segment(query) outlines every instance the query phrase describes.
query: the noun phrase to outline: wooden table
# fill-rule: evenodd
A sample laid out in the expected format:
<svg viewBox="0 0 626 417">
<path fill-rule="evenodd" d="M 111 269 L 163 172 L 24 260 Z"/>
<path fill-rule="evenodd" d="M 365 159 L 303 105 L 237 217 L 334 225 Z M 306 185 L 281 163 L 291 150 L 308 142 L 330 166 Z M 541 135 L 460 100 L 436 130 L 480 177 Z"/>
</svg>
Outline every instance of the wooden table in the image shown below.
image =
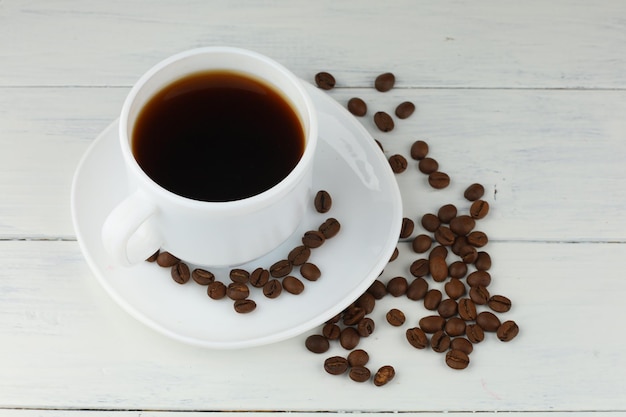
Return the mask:
<svg viewBox="0 0 626 417">
<path fill-rule="evenodd" d="M 217 412 L 375 413 L 411 412 L 418 416 L 522 413 L 533 416 L 626 415 L 626 338 L 623 330 L 626 245 L 626 53 L 626 4 L 622 1 L 395 1 L 391 2 L 349 1 L 121 1 L 2 0 L 0 10 L 0 414 L 12 416 L 114 415 L 119 416 L 201 415 Z M 510 296 L 514 307 L 502 316 L 519 323 L 520 336 L 504 344 L 492 334 L 473 351 L 469 368 L 460 372 L 448 368 L 438 352 L 413 350 L 404 339 L 403 330 L 417 323 L 414 315 L 400 331 L 384 322 L 385 311 L 403 301 L 386 297 L 372 314 L 377 321 L 377 332 L 358 346 L 370 351 L 372 369 L 388 363 L 397 369 L 397 378 L 382 388 L 328 375 L 322 369 L 323 358 L 304 349 L 305 335 L 271 345 L 231 351 L 202 349 L 169 339 L 131 318 L 101 289 L 78 247 L 70 212 L 70 187 L 78 162 L 95 138 L 118 116 L 123 99 L 136 79 L 156 62 L 178 51 L 207 45 L 233 45 L 255 50 L 278 60 L 310 83 L 318 71 L 331 71 L 338 85 L 327 94 L 342 104 L 358 95 L 370 105 L 370 115 L 359 120 L 385 148 L 386 154 L 407 153 L 412 141 L 423 139 L 453 183 L 445 190 L 432 190 L 411 159 L 407 172 L 398 175 L 406 216 L 415 220 L 448 202 L 467 210 L 462 190 L 474 181 L 484 184 L 491 212 L 479 225 L 491 238 L 486 249 L 493 257 L 491 292 Z M 377 110 L 390 112 L 404 99 L 415 103 L 418 111 L 387 134 L 377 130 L 370 116 Z M 380 280 L 408 274 L 408 266 L 417 256 L 407 243 L 400 243 L 400 257 L 386 268 Z M 389 70 L 397 76 L 395 89 L 381 94 L 372 87 L 375 76 Z M 328 354 L 347 354 L 335 345 Z"/>
</svg>

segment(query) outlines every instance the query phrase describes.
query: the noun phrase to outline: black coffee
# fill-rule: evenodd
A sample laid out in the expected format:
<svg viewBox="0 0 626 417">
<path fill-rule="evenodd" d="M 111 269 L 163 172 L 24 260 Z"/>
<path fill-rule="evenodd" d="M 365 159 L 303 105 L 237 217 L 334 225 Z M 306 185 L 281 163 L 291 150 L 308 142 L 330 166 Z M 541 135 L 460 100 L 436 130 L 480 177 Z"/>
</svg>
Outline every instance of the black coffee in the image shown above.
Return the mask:
<svg viewBox="0 0 626 417">
<path fill-rule="evenodd" d="M 289 174 L 301 158 L 304 148 L 304 132 L 299 118 L 287 101 L 270 86 L 241 74 L 227 71 L 209 71 L 190 75 L 171 84 L 152 97 L 138 116 L 132 138 L 132 150 L 136 160 L 149 177 L 164 188 L 181 196 L 197 200 L 218 202 L 237 200 L 256 195 L 274 186 Z"/>
</svg>

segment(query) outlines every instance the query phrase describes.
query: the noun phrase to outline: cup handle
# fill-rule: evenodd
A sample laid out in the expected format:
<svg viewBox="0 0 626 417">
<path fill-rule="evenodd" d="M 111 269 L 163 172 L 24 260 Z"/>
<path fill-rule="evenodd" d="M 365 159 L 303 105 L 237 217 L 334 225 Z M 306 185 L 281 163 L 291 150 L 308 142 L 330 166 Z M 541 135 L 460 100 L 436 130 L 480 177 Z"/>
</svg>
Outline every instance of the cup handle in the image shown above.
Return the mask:
<svg viewBox="0 0 626 417">
<path fill-rule="evenodd" d="M 140 191 L 136 191 L 116 206 L 106 219 L 102 227 L 102 241 L 106 250 L 118 265 L 131 266 L 146 259 L 153 254 L 160 248 L 162 243 L 159 234 L 149 220 L 156 214 L 157 210 L 155 205 L 148 201 Z"/>
</svg>

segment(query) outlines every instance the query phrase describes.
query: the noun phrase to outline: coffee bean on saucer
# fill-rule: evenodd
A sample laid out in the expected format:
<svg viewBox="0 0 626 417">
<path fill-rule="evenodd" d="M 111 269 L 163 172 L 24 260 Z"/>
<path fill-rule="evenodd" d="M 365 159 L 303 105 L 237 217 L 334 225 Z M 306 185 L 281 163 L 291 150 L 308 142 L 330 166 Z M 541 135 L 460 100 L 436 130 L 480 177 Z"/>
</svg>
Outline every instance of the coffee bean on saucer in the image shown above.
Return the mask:
<svg viewBox="0 0 626 417">
<path fill-rule="evenodd" d="M 424 159 L 427 155 L 429 150 L 429 146 L 426 142 L 421 140 L 416 140 L 412 145 L 410 149 L 410 154 L 412 159 L 416 160 L 420 160 Z"/>
<path fill-rule="evenodd" d="M 296 295 L 300 294 L 304 291 L 305 287 L 303 283 L 297 278 L 293 276 L 286 276 L 282 282 L 282 286 L 284 290 L 292 294 Z"/>
<path fill-rule="evenodd" d="M 405 335 L 408 342 L 414 347 L 418 349 L 425 349 L 428 345 L 428 337 L 422 329 L 418 327 L 414 327 L 406 330 Z"/>
<path fill-rule="evenodd" d="M 429 157 L 425 157 L 419 161 L 418 166 L 419 171 L 427 175 L 437 171 L 439 167 L 439 166 L 438 162 L 434 159 Z"/>
<path fill-rule="evenodd" d="M 406 217 L 402 218 L 402 222 L 400 234 L 399 238 L 407 238 L 413 233 L 414 229 L 414 221 Z"/>
<path fill-rule="evenodd" d="M 178 262 L 177 264 L 171 267 L 171 275 L 174 280 L 175 281 L 180 284 L 184 284 L 188 282 L 191 276 L 189 268 L 186 264 L 182 262 Z"/>
<path fill-rule="evenodd" d="M 291 263 L 287 259 L 283 259 L 276 262 L 270 267 L 269 271 L 271 276 L 277 278 L 281 278 L 287 276 L 291 272 L 293 267 Z M 318 233 L 320 232 L 315 232 Z"/>
<path fill-rule="evenodd" d="M 343 357 L 339 356 L 332 356 L 334 357 L 327 358 L 324 362 L 324 368 L 329 374 L 334 375 L 339 375 L 345 373 L 348 369 L 349 365 L 347 359 Z"/>
<path fill-rule="evenodd" d="M 488 215 L 489 209 L 489 203 L 483 200 L 477 200 L 472 203 L 469 211 L 472 218 L 477 219 L 482 219 Z"/>
<path fill-rule="evenodd" d="M 378 129 L 384 132 L 388 132 L 394 129 L 394 124 L 393 120 L 390 115 L 382 111 L 380 111 L 374 114 L 374 122 Z"/>
<path fill-rule="evenodd" d="M 261 267 L 257 267 L 250 275 L 249 281 L 252 285 L 256 287 L 262 287 L 269 281 L 270 277 L 270 272 L 266 269 Z"/>
<path fill-rule="evenodd" d="M 405 171 L 407 167 L 408 163 L 405 157 L 399 154 L 395 154 L 391 156 L 390 156 L 388 160 L 393 172 L 396 173 L 401 173 Z"/>
<path fill-rule="evenodd" d="M 315 264 L 307 262 L 303 264 L 300 268 L 300 273 L 302 277 L 310 281 L 315 281 L 320 278 L 321 274 L 321 272 L 319 269 Z"/>
<path fill-rule="evenodd" d="M 311 352 L 319 354 L 328 351 L 330 345 L 328 339 L 321 335 L 312 335 L 307 337 L 305 341 L 305 347 Z"/>
<path fill-rule="evenodd" d="M 271 299 L 276 298 L 282 293 L 282 285 L 280 281 L 276 279 L 271 279 L 264 285 L 263 286 L 263 293 L 266 297 Z"/>
<path fill-rule="evenodd" d="M 316 211 L 320 213 L 324 213 L 328 212 L 331 208 L 332 204 L 332 199 L 329 193 L 325 190 L 321 190 L 316 193 L 314 200 L 314 204 Z"/>
<path fill-rule="evenodd" d="M 304 233 L 302 240 L 303 245 L 307 247 L 312 249 L 320 247 L 324 243 L 326 238 L 322 232 L 315 230 L 311 230 Z"/>
<path fill-rule="evenodd" d="M 321 224 L 318 230 L 323 234 L 326 239 L 329 239 L 335 236 L 339 232 L 340 228 L 340 224 L 338 220 L 334 218 L 329 218 Z"/>
<path fill-rule="evenodd" d="M 198 268 L 197 268 L 192 271 L 192 272 L 191 276 L 195 282 L 201 285 L 207 285 L 215 281 L 215 277 L 214 274 L 206 270 Z"/>
<path fill-rule="evenodd" d="M 464 195 L 465 198 L 470 201 L 475 201 L 483 197 L 485 191 L 484 187 L 480 184 L 479 183 L 476 183 L 472 184 L 465 190 Z"/>
<path fill-rule="evenodd" d="M 315 75 L 315 81 L 318 87 L 324 90 L 329 90 L 335 87 L 336 81 L 334 77 L 334 76 L 327 72 L 320 72 Z"/>
<path fill-rule="evenodd" d="M 158 256 L 156 261 L 159 266 L 164 267 L 171 267 L 175 265 L 181 260 L 170 253 L 166 251 L 164 252 L 160 252 Z"/>
<path fill-rule="evenodd" d="M 456 349 L 451 349 L 453 350 L 448 351 L 446 355 L 446 363 L 450 368 L 458 370 L 465 369 L 469 364 L 469 357 L 464 351 Z"/>
<path fill-rule="evenodd" d="M 380 368 L 379 369 L 374 376 L 374 386 L 382 386 L 386 384 L 392 380 L 395 376 L 395 369 L 391 365 L 387 365 Z"/>
<path fill-rule="evenodd" d="M 230 299 L 235 300 L 242 300 L 248 297 L 250 292 L 248 287 L 246 284 L 233 282 L 228 285 L 227 289 L 226 294 Z"/>
<path fill-rule="evenodd" d="M 385 73 L 381 74 L 376 77 L 374 85 L 376 90 L 380 92 L 386 92 L 392 89 L 395 84 L 395 75 L 389 71 Z"/>
<path fill-rule="evenodd" d="M 291 250 L 287 258 L 294 266 L 299 266 L 306 262 L 309 258 L 311 254 L 310 248 L 304 245 L 301 245 Z"/>
<path fill-rule="evenodd" d="M 415 106 L 412 102 L 408 101 L 406 101 L 401 103 L 396 107 L 395 111 L 395 115 L 400 119 L 405 119 L 412 115 L 415 110 Z"/>
<path fill-rule="evenodd" d="M 510 341 L 517 336 L 519 332 L 519 328 L 517 324 L 513 321 L 509 320 L 510 321 L 506 321 L 499 326 L 497 330 L 497 335 L 498 339 L 504 342 Z"/>
<path fill-rule="evenodd" d="M 395 308 L 392 308 L 387 312 L 386 317 L 387 322 L 391 325 L 395 327 L 397 327 L 403 325 L 406 320 L 405 314 L 400 310 Z"/>
<path fill-rule="evenodd" d="M 352 366 L 349 372 L 349 375 L 350 379 L 356 382 L 365 382 L 369 380 L 371 376 L 371 371 L 367 368 L 363 366 Z"/>
<path fill-rule="evenodd" d="M 220 281 L 215 281 L 207 285 L 207 294 L 211 299 L 218 300 L 224 298 L 226 294 L 227 289 L 225 285 Z"/>
<path fill-rule="evenodd" d="M 234 308 L 237 313 L 244 314 L 250 313 L 256 309 L 256 304 L 253 300 L 249 299 L 242 299 L 240 300 L 235 300 L 234 304 Z"/>
<path fill-rule="evenodd" d="M 450 183 L 450 177 L 445 172 L 436 171 L 429 174 L 428 181 L 432 188 L 437 189 L 442 189 L 447 187 Z"/>
<path fill-rule="evenodd" d="M 229 272 L 229 276 L 231 280 L 231 281 L 241 283 L 247 283 L 248 282 L 250 277 L 250 273 L 246 270 L 237 268 L 238 269 L 233 269 Z"/>
<path fill-rule="evenodd" d="M 355 97 L 349 100 L 347 104 L 347 108 L 353 115 L 361 117 L 364 116 L 367 112 L 367 105 L 361 98 Z"/>
</svg>

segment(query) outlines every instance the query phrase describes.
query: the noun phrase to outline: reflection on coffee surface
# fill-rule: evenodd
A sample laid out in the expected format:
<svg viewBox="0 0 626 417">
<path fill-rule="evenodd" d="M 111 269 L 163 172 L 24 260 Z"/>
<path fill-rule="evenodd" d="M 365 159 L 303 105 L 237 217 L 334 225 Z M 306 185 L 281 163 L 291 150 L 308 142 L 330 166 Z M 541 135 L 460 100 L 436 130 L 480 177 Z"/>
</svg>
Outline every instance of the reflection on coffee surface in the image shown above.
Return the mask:
<svg viewBox="0 0 626 417">
<path fill-rule="evenodd" d="M 297 164 L 303 154 L 305 143 L 304 132 L 299 117 L 282 95 L 261 81 L 230 71 L 210 71 L 190 75 L 171 84 L 152 97 L 139 114 L 132 136 L 132 149 L 137 162 L 150 178 L 167 190 L 184 197 L 197 200 L 218 202 L 238 200 L 256 195 L 271 188 L 287 176 Z"/>
</svg>

